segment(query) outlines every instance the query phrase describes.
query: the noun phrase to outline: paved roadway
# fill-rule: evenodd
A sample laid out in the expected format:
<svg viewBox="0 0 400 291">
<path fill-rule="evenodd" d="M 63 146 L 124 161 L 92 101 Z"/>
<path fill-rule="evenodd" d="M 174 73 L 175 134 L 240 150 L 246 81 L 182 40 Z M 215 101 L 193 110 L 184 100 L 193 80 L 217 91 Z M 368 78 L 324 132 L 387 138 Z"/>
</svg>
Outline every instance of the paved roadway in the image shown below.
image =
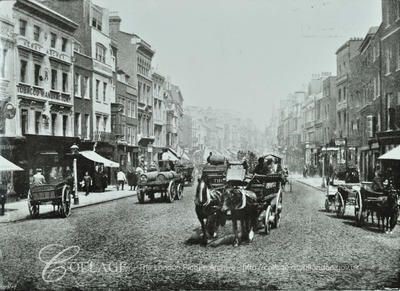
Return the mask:
<svg viewBox="0 0 400 291">
<path fill-rule="evenodd" d="M 170 204 L 158 201 L 139 205 L 135 197 L 76 210 L 67 220 L 50 216 L 0 226 L 0 289 L 8 288 L 27 289 L 39 288 L 54 289 L 72 287 L 85 290 L 91 287 L 104 287 L 152 289 L 166 288 L 241 288 L 246 287 L 276 289 L 335 288 L 355 289 L 393 287 L 400 284 L 399 269 L 400 227 L 391 235 L 379 234 L 374 227 L 359 228 L 355 226 L 350 211 L 348 217 L 341 219 L 323 211 L 324 195 L 304 185 L 295 184 L 291 193 L 285 193 L 283 215 L 280 228 L 272 231 L 270 235 L 257 234 L 254 242 L 233 248 L 230 222 L 222 229 L 218 240 L 208 247 L 201 246 L 198 241 L 199 224 L 195 216 L 193 200 L 193 188 L 186 188 L 183 200 Z"/>
</svg>

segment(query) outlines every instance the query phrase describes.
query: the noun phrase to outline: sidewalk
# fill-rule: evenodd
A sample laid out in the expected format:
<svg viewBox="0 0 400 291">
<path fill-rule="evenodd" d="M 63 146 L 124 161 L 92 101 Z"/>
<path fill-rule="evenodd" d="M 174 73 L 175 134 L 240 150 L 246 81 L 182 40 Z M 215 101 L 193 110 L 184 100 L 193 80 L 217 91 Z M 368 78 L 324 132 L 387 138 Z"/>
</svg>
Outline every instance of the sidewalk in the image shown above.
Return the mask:
<svg viewBox="0 0 400 291">
<path fill-rule="evenodd" d="M 79 205 L 74 205 L 72 202 L 72 211 L 71 215 L 73 215 L 73 209 L 75 209 L 89 206 L 107 202 L 137 195 L 135 191 L 126 190 L 122 191 L 117 191 L 115 186 L 109 186 L 104 193 L 97 193 L 93 192 L 86 196 L 84 192 L 78 192 L 79 200 Z M 24 199 L 19 201 L 10 203 L 6 203 L 5 208 L 5 212 L 4 216 L 0 216 L 0 223 L 4 223 L 13 222 L 29 218 L 29 213 L 27 201 L 28 200 Z M 53 207 L 50 203 L 50 205 L 40 205 L 40 215 L 44 213 L 48 213 L 53 211 Z"/>
<path fill-rule="evenodd" d="M 292 179 L 300 183 L 311 187 L 317 190 L 325 192 L 327 188 L 323 188 L 321 187 L 322 183 L 322 177 L 317 176 L 315 177 L 309 177 L 305 178 L 301 175 L 296 175 L 292 176 Z"/>
</svg>

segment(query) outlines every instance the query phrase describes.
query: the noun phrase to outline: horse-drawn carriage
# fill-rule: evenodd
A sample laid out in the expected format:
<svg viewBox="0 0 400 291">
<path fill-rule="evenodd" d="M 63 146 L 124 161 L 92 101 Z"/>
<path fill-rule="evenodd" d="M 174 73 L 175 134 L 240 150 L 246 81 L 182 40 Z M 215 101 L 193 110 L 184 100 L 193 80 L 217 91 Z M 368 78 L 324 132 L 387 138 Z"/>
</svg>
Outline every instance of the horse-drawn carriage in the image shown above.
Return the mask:
<svg viewBox="0 0 400 291">
<path fill-rule="evenodd" d="M 257 197 L 258 222 L 262 222 L 265 230 L 265 234 L 269 234 L 272 227 L 273 228 L 278 228 L 280 224 L 282 207 L 282 182 L 283 180 L 281 174 L 270 174 L 266 175 L 254 175 L 245 188 L 255 193 Z"/>
<path fill-rule="evenodd" d="M 184 164 L 177 164 L 175 167 L 177 173 L 182 175 L 183 176 L 184 182 L 192 183 L 193 179 L 193 174 L 194 166 L 191 164 L 186 163 Z"/>
<path fill-rule="evenodd" d="M 29 210 L 31 217 L 38 217 L 39 213 L 40 205 L 47 204 L 52 204 L 54 209 L 57 207 L 57 210 L 61 217 L 68 217 L 71 213 L 71 196 L 70 187 L 64 182 L 54 184 L 47 184 L 35 186 L 31 187 L 28 193 L 28 197 L 27 201 Z"/>
<path fill-rule="evenodd" d="M 337 180 L 334 182 L 330 182 L 327 187 L 327 192 L 325 202 L 325 210 L 330 213 L 332 205 L 334 206 L 334 210 L 338 217 L 343 217 L 345 213 L 347 206 L 353 206 L 357 209 L 356 200 L 357 196 L 360 189 L 360 183 L 347 183 L 342 180 Z"/>
<path fill-rule="evenodd" d="M 149 200 L 154 200 L 156 193 L 160 193 L 162 198 L 164 198 L 167 202 L 171 203 L 175 200 L 179 200 L 183 198 L 184 180 L 182 176 L 174 171 L 155 171 L 142 174 L 139 178 L 138 185 L 137 195 L 139 203 L 144 203 L 146 195 L 151 199 Z"/>
</svg>

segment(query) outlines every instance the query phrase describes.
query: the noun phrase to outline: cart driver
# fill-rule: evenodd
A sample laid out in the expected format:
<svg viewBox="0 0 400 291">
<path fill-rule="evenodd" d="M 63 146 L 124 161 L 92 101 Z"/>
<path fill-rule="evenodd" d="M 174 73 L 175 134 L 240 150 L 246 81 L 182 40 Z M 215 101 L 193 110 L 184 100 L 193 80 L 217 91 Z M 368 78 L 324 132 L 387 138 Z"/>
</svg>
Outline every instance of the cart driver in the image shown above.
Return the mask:
<svg viewBox="0 0 400 291">
<path fill-rule="evenodd" d="M 36 169 L 36 173 L 32 178 L 32 186 L 37 186 L 41 185 L 46 184 L 46 182 L 45 178 L 42 173 L 42 169 L 38 168 Z"/>
<path fill-rule="evenodd" d="M 258 164 L 256 166 L 254 170 L 254 174 L 263 175 L 265 174 L 265 169 L 264 158 L 262 157 L 261 156 L 258 160 Z"/>
<path fill-rule="evenodd" d="M 380 171 L 378 169 L 375 174 L 375 179 L 374 177 L 372 185 L 371 187 L 373 191 L 378 192 L 382 192 L 384 187 L 383 186 L 382 175 Z"/>
</svg>

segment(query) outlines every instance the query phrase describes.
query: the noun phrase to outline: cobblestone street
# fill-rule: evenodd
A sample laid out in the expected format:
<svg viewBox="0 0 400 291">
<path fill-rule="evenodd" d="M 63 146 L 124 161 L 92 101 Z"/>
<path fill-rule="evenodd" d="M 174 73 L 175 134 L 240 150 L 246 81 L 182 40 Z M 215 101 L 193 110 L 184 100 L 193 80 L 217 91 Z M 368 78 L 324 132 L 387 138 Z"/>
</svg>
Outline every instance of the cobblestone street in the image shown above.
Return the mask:
<svg viewBox="0 0 400 291">
<path fill-rule="evenodd" d="M 237 249 L 231 246 L 231 223 L 227 223 L 216 241 L 207 247 L 201 246 L 197 239 L 199 224 L 196 218 L 193 205 L 193 188 L 186 188 L 183 200 L 170 204 L 159 201 L 139 205 L 135 197 L 75 210 L 70 218 L 64 219 L 46 216 L 38 219 L 0 225 L 2 239 L 0 243 L 1 256 L 0 269 L 0 286 L 21 288 L 41 288 L 74 287 L 85 289 L 90 287 L 171 288 L 232 288 L 249 287 L 275 289 L 320 288 L 380 288 L 399 285 L 399 228 L 391 235 L 378 234 L 375 228 L 359 228 L 354 226 L 350 209 L 345 219 L 339 219 L 333 214 L 323 212 L 324 195 L 306 186 L 295 184 L 291 193 L 285 193 L 282 225 L 268 236 L 257 234 L 253 243 L 240 245 Z"/>
</svg>

